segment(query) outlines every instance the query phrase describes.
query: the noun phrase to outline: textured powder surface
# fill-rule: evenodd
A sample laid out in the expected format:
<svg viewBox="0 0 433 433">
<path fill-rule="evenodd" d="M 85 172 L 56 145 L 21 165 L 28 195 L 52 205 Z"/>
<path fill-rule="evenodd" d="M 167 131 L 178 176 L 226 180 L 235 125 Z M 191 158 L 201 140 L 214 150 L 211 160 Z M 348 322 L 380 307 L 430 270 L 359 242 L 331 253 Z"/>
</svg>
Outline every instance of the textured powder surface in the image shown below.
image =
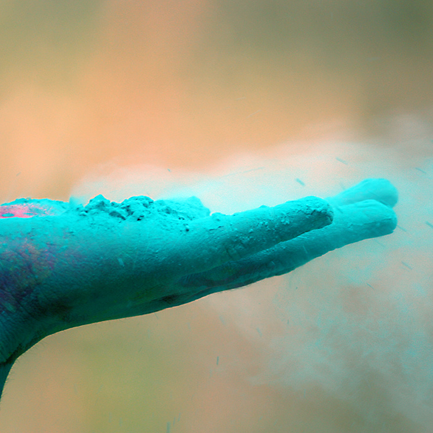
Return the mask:
<svg viewBox="0 0 433 433">
<path fill-rule="evenodd" d="M 154 201 L 150 198 L 146 196 L 136 196 L 125 200 L 121 203 L 111 202 L 101 195 L 99 195 L 91 200 L 87 206 L 79 206 L 71 210 L 82 216 L 89 216 L 97 214 L 105 214 L 109 216 L 123 220 L 136 221 L 158 218 L 162 221 L 177 220 L 186 222 L 198 218 L 208 217 L 210 213 L 209 209 L 205 208 L 197 197 L 192 197 L 188 199 L 175 201 L 173 200 L 160 200 Z"/>
</svg>

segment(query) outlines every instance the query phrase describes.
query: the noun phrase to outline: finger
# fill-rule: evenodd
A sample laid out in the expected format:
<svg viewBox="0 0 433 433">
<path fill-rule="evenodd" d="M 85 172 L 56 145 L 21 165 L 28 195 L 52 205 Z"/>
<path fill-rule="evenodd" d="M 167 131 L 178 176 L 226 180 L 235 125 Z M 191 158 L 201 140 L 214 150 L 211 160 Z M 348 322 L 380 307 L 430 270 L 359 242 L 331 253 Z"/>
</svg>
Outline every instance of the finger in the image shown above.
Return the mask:
<svg viewBox="0 0 433 433">
<path fill-rule="evenodd" d="M 257 209 L 231 215 L 214 214 L 209 217 L 194 221 L 189 226 L 189 230 L 176 246 L 181 256 L 183 275 L 199 272 L 210 269 L 229 261 L 235 261 L 272 247 L 307 232 L 324 227 L 332 222 L 333 215 L 330 205 L 324 200 L 314 197 L 308 197 L 303 199 L 289 202 L 271 208 L 263 206 Z"/>
<path fill-rule="evenodd" d="M 333 223 L 321 229 L 312 231 L 304 234 L 295 239 L 282 243 L 270 249 L 241 260 L 225 264 L 210 271 L 186 277 L 180 283 L 190 288 L 191 298 L 182 302 L 188 302 L 211 293 L 244 286 L 269 277 L 285 274 L 306 263 L 333 250 L 355 242 L 392 233 L 398 221 L 392 208 L 373 200 L 366 201 L 352 204 L 336 209 Z"/>
<path fill-rule="evenodd" d="M 393 207 L 395 206 L 398 200 L 398 191 L 388 180 L 380 178 L 376 179 L 373 178 L 364 180 L 356 185 L 332 197 L 326 198 L 325 200 L 335 207 L 347 205 L 366 200 L 373 199 L 378 201 L 388 206 Z"/>
</svg>

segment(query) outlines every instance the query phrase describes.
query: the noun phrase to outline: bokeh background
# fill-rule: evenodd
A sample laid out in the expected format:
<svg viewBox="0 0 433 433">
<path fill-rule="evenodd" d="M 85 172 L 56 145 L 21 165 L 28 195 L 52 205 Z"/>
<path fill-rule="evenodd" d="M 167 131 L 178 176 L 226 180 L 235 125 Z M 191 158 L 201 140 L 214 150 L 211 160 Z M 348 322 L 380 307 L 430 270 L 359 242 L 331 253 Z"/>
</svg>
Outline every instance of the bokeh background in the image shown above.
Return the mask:
<svg viewBox="0 0 433 433">
<path fill-rule="evenodd" d="M 314 194 L 327 197 L 367 177 L 387 177 L 400 189 L 399 226 L 392 236 L 360 243 L 329 254 L 290 274 L 153 315 L 86 326 L 49 337 L 25 354 L 12 370 L 0 407 L 0 430 L 5 433 L 128 432 L 291 432 L 430 432 L 433 421 L 433 270 L 433 125 L 433 3 L 423 0 L 301 0 L 127 0 L 4 0 L 0 2 L 0 201 L 5 202 L 21 197 L 86 200 L 101 192 L 115 201 L 135 193 L 158 197 L 189 193 L 198 195 L 213 210 L 231 212 Z"/>
</svg>

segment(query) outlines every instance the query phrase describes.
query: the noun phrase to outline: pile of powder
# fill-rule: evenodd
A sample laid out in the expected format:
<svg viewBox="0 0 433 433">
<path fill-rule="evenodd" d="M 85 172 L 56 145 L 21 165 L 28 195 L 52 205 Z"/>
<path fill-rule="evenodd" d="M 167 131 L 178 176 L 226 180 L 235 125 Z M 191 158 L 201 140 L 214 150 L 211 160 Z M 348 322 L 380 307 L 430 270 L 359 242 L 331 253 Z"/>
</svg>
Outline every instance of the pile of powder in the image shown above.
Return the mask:
<svg viewBox="0 0 433 433">
<path fill-rule="evenodd" d="M 110 215 L 112 217 L 124 220 L 140 221 L 144 219 L 148 220 L 157 217 L 175 219 L 182 221 L 188 221 L 209 216 L 210 212 L 201 202 L 197 197 L 191 197 L 187 199 L 167 200 L 159 200 L 155 201 L 146 196 L 136 196 L 126 199 L 122 203 L 111 202 L 100 194 L 94 198 L 85 206 L 80 205 L 69 210 L 77 213 L 81 216 L 88 216 L 97 215 L 103 213 Z"/>
<path fill-rule="evenodd" d="M 25 218 L 51 216 L 75 216 L 88 218 L 103 217 L 103 225 L 115 222 L 130 221 L 137 222 L 142 221 L 156 223 L 161 227 L 172 228 L 179 225 L 188 231 L 188 222 L 209 216 L 210 212 L 197 197 L 171 200 L 159 200 L 155 201 L 146 196 L 136 196 L 126 199 L 120 203 L 108 201 L 103 195 L 99 195 L 89 201 L 87 205 L 75 205 L 72 199 L 69 203 L 54 200 L 22 198 L 0 206 L 0 218 Z"/>
</svg>

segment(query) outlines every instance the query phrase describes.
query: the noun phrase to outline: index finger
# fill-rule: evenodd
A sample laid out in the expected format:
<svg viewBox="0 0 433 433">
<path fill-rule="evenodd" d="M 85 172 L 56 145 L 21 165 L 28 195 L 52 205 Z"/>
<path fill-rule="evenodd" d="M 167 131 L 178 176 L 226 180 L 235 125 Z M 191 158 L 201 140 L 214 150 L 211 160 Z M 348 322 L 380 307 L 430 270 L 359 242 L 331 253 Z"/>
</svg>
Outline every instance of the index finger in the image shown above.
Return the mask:
<svg viewBox="0 0 433 433">
<path fill-rule="evenodd" d="M 227 262 L 244 258 L 294 238 L 304 233 L 327 226 L 333 222 L 333 212 L 331 207 L 325 200 L 315 197 L 307 197 L 299 200 L 291 201 L 272 207 L 263 206 L 256 209 L 230 215 L 214 214 L 209 217 L 196 220 L 189 224 L 189 230 L 177 246 L 182 265 L 183 275 L 199 272 L 210 269 Z"/>
</svg>

